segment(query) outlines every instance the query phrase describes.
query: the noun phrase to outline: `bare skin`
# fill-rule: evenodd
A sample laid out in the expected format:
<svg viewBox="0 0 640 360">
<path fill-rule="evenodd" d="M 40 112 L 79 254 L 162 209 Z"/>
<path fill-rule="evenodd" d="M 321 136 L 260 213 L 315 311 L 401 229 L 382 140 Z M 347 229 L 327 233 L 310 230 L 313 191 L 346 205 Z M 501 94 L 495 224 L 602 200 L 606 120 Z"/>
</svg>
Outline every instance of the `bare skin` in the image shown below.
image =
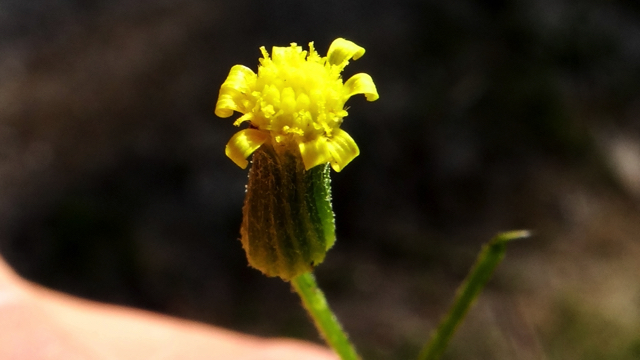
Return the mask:
<svg viewBox="0 0 640 360">
<path fill-rule="evenodd" d="M 78 359 L 97 360 L 150 360 L 188 359 L 193 360 L 253 360 L 337 360 L 336 356 L 327 349 L 314 344 L 288 339 L 264 339 L 194 322 L 129 308 L 103 304 L 77 298 L 44 288 L 20 278 L 0 257 L 0 359 L 21 360 L 74 360 Z"/>
</svg>

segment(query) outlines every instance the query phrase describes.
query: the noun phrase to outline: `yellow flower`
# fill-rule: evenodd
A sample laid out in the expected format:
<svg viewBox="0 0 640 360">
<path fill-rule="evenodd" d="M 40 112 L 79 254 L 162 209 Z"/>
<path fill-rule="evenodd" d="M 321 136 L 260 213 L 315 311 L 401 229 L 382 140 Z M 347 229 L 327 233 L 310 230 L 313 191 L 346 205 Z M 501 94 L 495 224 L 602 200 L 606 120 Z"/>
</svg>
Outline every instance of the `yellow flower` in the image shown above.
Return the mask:
<svg viewBox="0 0 640 360">
<path fill-rule="evenodd" d="M 358 146 L 348 133 L 339 128 L 346 114 L 345 103 L 354 94 L 364 94 L 368 101 L 375 101 L 379 96 L 372 79 L 368 74 L 360 73 L 343 82 L 340 74 L 351 58 L 355 60 L 364 55 L 365 49 L 348 40 L 338 38 L 331 44 L 326 57 L 320 57 L 310 42 L 308 53 L 294 43 L 289 47 L 273 47 L 270 57 L 265 48 L 260 48 L 262 55 L 257 74 L 247 67 L 240 65 L 233 66 L 226 80 L 221 87 L 215 110 L 216 115 L 223 118 L 232 116 L 235 111 L 244 114 L 233 124 L 237 126 L 244 122 L 249 122 L 249 128 L 240 131 L 232 137 L 226 147 L 226 155 L 243 169 L 248 163 L 247 158 L 263 144 L 270 144 L 276 149 L 288 149 L 293 143 L 298 148 L 306 170 L 318 165 L 330 162 L 335 171 L 339 171 L 359 154 Z"/>
</svg>

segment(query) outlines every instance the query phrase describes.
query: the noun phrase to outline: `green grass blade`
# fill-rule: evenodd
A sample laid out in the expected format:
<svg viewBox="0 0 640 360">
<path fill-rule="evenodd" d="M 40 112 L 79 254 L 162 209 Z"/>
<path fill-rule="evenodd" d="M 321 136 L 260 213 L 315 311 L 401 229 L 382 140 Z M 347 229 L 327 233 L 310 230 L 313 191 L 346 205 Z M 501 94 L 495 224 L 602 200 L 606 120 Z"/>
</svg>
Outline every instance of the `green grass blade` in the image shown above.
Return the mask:
<svg viewBox="0 0 640 360">
<path fill-rule="evenodd" d="M 484 245 L 474 265 L 464 281 L 458 289 L 452 306 L 433 334 L 430 340 L 421 351 L 417 360 L 434 360 L 439 359 L 444 352 L 453 334 L 466 315 L 471 306 L 478 296 L 492 275 L 496 267 L 502 260 L 506 251 L 506 243 L 512 240 L 529 237 L 531 232 L 523 230 L 507 232 L 498 235 L 488 243 Z"/>
</svg>

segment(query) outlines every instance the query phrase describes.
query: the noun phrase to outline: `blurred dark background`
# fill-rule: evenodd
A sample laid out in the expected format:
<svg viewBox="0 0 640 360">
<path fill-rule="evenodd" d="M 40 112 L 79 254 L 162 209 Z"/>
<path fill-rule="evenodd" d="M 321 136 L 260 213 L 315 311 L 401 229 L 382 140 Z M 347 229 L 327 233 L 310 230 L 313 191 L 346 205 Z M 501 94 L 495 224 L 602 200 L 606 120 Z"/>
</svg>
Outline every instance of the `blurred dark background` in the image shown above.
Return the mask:
<svg viewBox="0 0 640 360">
<path fill-rule="evenodd" d="M 87 298 L 148 309 L 263 336 L 289 336 L 321 342 L 289 286 L 247 267 L 238 237 L 246 173 L 224 156 L 224 145 L 236 130 L 229 119 L 218 119 L 212 114 L 219 87 L 234 63 L 257 68 L 260 46 L 314 43 L 322 55 L 335 37 L 345 37 L 366 48 L 366 55 L 346 68 L 345 77 L 367 71 L 377 83 L 381 99 L 369 104 L 360 96 L 352 99 L 344 127 L 360 145 L 361 155 L 333 179 L 338 241 L 316 273 L 330 301 L 366 359 L 413 359 L 446 308 L 483 243 L 500 231 L 523 228 L 535 230 L 534 238 L 512 244 L 505 260 L 454 339 L 447 359 L 640 359 L 640 129 L 640 7 L 636 1 L 614 0 L 297 1 L 201 0 L 165 1 L 0 1 L 0 252 L 21 275 L 44 285 Z"/>
</svg>

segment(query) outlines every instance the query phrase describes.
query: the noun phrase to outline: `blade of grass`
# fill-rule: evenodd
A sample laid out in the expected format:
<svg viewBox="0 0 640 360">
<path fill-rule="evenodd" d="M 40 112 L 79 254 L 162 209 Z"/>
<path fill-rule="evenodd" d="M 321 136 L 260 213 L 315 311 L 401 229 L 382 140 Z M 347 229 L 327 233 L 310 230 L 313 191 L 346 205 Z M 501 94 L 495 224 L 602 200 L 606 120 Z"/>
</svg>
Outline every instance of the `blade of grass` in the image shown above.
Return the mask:
<svg viewBox="0 0 640 360">
<path fill-rule="evenodd" d="M 498 235 L 489 242 L 485 244 L 480 252 L 474 265 L 464 281 L 458 289 L 453 303 L 449 311 L 442 320 L 429 341 L 422 350 L 418 356 L 418 360 L 434 360 L 439 359 L 444 352 L 452 336 L 474 302 L 492 275 L 495 269 L 504 257 L 506 250 L 506 243 L 516 239 L 525 238 L 530 236 L 530 232 L 525 230 L 502 233 Z"/>
</svg>

